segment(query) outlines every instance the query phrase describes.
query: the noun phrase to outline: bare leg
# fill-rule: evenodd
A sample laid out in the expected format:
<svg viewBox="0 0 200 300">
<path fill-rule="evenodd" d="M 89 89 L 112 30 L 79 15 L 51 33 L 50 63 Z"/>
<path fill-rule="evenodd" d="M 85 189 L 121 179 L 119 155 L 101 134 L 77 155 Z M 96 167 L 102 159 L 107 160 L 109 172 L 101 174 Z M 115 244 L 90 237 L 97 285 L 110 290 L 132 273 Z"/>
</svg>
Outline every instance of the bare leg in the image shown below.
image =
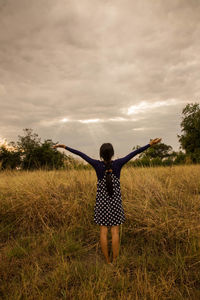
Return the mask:
<svg viewBox="0 0 200 300">
<path fill-rule="evenodd" d="M 102 251 L 105 257 L 107 263 L 110 263 L 108 252 L 108 247 L 107 236 L 108 230 L 107 226 L 105 226 L 101 225 L 100 228 L 100 242 Z"/>
<path fill-rule="evenodd" d="M 115 225 L 117 226 L 112 226 L 111 229 L 112 239 L 112 243 L 113 257 L 113 261 L 115 261 L 119 254 L 119 225 Z"/>
</svg>

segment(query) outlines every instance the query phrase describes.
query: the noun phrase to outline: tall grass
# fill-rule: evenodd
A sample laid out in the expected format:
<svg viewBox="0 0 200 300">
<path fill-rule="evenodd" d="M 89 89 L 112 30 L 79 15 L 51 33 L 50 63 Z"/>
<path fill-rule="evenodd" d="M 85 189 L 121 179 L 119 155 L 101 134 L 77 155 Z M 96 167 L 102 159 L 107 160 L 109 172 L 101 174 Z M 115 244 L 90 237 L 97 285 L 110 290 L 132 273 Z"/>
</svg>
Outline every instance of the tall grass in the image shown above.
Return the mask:
<svg viewBox="0 0 200 300">
<path fill-rule="evenodd" d="M 93 218 L 96 190 L 96 176 L 94 170 L 86 170 L 18 172 L 0 172 L 0 298 L 5 299 L 132 299 L 200 299 L 200 165 L 187 166 L 148 168 L 123 168 L 121 176 L 121 186 L 123 202 L 126 218 L 126 222 L 120 226 L 120 254 L 116 266 L 107 265 L 101 252 L 99 240 L 99 226 L 94 223 Z M 109 251 L 112 256 L 111 235 L 109 231 Z"/>
</svg>

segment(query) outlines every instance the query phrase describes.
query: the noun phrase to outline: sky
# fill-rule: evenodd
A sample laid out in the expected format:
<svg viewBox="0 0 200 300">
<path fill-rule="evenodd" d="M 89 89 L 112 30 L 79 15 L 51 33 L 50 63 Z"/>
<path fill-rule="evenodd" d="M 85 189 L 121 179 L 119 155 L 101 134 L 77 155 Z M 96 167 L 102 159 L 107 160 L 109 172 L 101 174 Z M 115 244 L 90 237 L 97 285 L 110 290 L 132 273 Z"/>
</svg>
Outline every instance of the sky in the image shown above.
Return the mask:
<svg viewBox="0 0 200 300">
<path fill-rule="evenodd" d="M 31 128 L 43 139 L 50 139 L 86 153 L 94 158 L 99 158 L 99 149 L 102 143 L 109 142 L 113 144 L 116 157 L 127 155 L 135 145 L 143 146 L 149 143 L 150 139 L 160 137 L 162 142 L 172 146 L 174 150 L 179 150 L 178 134 L 182 133 L 180 126 L 183 108 L 189 103 L 199 103 L 200 95 L 200 0 L 194 0 L 94 0 L 0 0 L 0 140 L 16 141 L 19 135 L 23 135 L 23 128 Z"/>
</svg>

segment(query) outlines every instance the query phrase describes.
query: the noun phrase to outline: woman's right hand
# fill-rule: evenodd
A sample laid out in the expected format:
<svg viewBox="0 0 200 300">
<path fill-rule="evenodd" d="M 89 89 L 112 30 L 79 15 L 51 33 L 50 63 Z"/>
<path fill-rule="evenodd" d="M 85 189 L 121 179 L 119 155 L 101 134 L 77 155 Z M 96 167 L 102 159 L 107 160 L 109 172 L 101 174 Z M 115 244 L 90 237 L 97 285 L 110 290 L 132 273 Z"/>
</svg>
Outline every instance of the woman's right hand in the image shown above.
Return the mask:
<svg viewBox="0 0 200 300">
<path fill-rule="evenodd" d="M 53 146 L 54 149 L 59 148 L 57 147 L 64 148 L 67 146 L 63 144 L 57 144 Z"/>
<path fill-rule="evenodd" d="M 153 146 L 151 145 L 156 144 L 160 142 L 161 140 L 161 138 L 158 138 L 154 139 L 149 142 L 150 146 Z"/>
</svg>

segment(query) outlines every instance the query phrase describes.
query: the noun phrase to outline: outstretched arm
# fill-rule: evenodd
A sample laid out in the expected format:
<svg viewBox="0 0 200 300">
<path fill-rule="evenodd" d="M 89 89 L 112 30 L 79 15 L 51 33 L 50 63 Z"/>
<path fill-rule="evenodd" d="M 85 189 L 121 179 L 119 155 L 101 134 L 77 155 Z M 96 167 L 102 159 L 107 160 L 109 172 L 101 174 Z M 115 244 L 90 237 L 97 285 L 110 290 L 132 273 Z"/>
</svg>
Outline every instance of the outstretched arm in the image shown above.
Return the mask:
<svg viewBox="0 0 200 300">
<path fill-rule="evenodd" d="M 81 157 L 91 165 L 95 168 L 97 161 L 98 160 L 93 159 L 82 152 L 69 147 L 63 144 L 58 144 L 52 147 L 55 149 L 59 147 L 62 148 L 63 148 L 75 154 L 80 156 Z"/>
<path fill-rule="evenodd" d="M 148 148 L 154 144 L 156 144 L 162 140 L 157 138 L 152 140 L 148 144 L 144 146 L 139 148 L 139 149 L 133 151 L 126 156 L 117 160 L 118 163 L 121 168 L 124 164 L 125 164 L 132 158 L 138 154 L 144 151 Z"/>
<path fill-rule="evenodd" d="M 144 146 L 139 148 L 139 149 L 133 151 L 124 157 L 117 160 L 118 164 L 119 164 L 120 168 L 125 164 L 131 159 L 138 154 L 144 151 L 151 146 L 149 145 L 151 144 L 148 144 Z"/>
</svg>

